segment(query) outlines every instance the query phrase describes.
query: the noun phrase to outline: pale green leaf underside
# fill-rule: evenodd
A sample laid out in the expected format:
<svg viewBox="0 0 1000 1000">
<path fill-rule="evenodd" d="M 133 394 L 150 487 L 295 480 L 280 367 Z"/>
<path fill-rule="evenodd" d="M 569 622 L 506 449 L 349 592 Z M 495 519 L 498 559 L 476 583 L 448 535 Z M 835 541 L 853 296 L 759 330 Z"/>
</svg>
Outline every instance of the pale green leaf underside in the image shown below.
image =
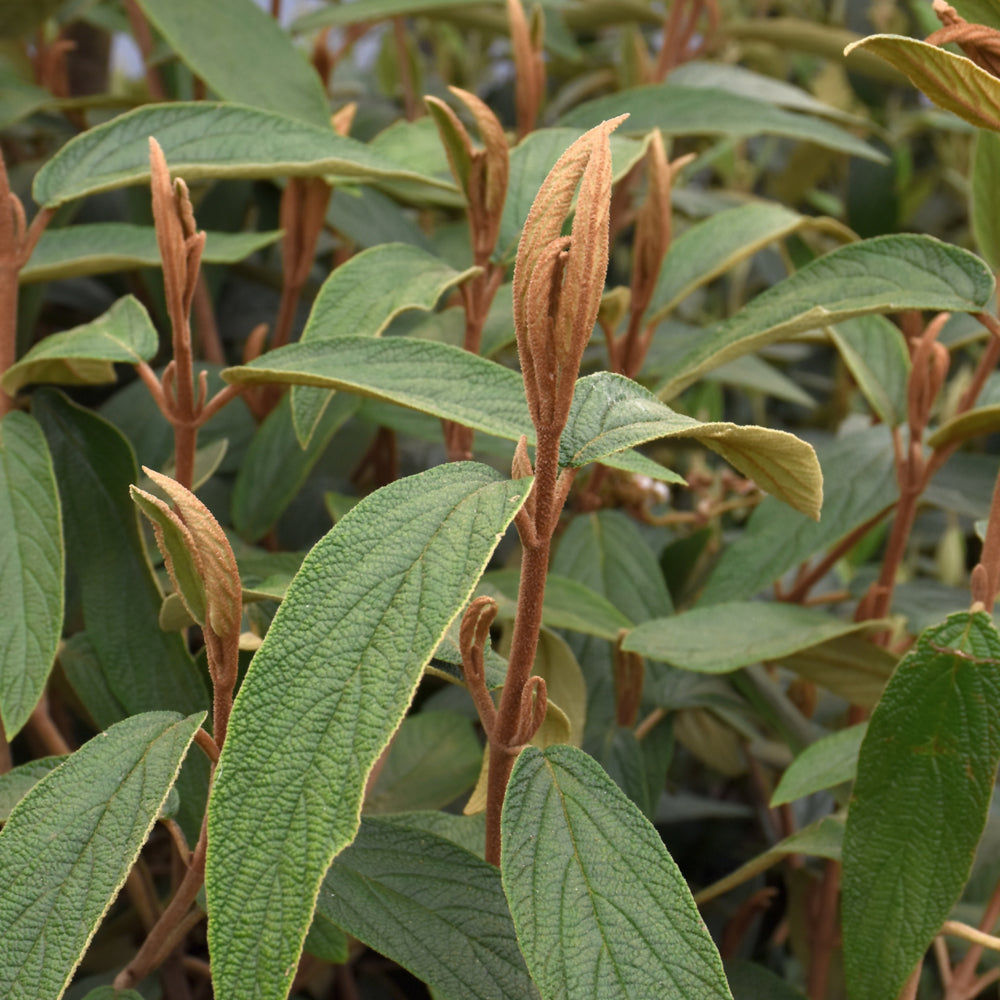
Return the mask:
<svg viewBox="0 0 1000 1000">
<path fill-rule="evenodd" d="M 911 366 L 909 353 L 905 339 L 899 328 L 883 315 L 870 315 L 855 318 L 831 327 L 829 331 L 831 340 L 872 409 L 882 422 L 892 427 L 900 426 L 907 418 L 907 387 Z"/>
<path fill-rule="evenodd" d="M 458 271 L 439 258 L 418 247 L 402 243 L 388 243 L 361 252 L 333 271 L 321 288 L 314 302 L 300 342 L 318 341 L 346 335 L 378 337 L 394 318 L 408 310 L 432 310 L 446 292 L 460 285 L 478 273 L 478 267 Z M 295 386 L 291 393 L 293 418 L 299 440 L 304 446 L 309 440 L 330 397 L 327 391 Z"/>
<path fill-rule="evenodd" d="M 433 988 L 439 1000 L 531 1000 L 540 996 L 524 965 L 497 869 L 446 838 L 402 825 L 406 817 L 395 823 L 365 818 L 353 843 L 334 862 L 321 885 L 317 911 L 380 953 L 404 966 Z"/>
<path fill-rule="evenodd" d="M 780 602 L 748 602 L 713 605 L 646 622 L 636 627 L 625 637 L 623 648 L 681 668 L 703 673 L 726 673 L 757 662 L 773 660 L 865 628 L 872 623 L 845 622 L 817 610 Z"/>
<path fill-rule="evenodd" d="M 209 853 L 206 881 L 211 919 L 209 939 L 217 997 L 222 1000 L 251 997 L 278 1000 L 287 994 L 323 877 L 333 857 L 354 838 L 367 776 L 404 714 L 424 668 L 452 620 L 470 596 L 494 548 L 524 500 L 529 482 L 505 480 L 487 466 L 454 462 L 396 482 L 363 499 L 307 555 L 255 657 L 236 702 L 209 809 Z"/>
<path fill-rule="evenodd" d="M 541 751 L 529 746 L 514 765 L 503 809 L 502 879 L 523 955 L 544 1000 L 731 1000 L 721 961 L 684 880 L 652 825 L 592 758 L 574 747 L 554 746 Z"/>
<path fill-rule="evenodd" d="M 50 335 L 31 348 L 19 361 L 8 369 L 0 382 L 7 393 L 13 394 L 26 384 L 44 382 L 59 384 L 98 384 L 115 381 L 114 363 L 134 364 L 152 359 L 158 347 L 157 332 L 144 306 L 134 296 L 128 295 L 117 300 L 109 310 L 91 322 L 70 330 Z"/>
<path fill-rule="evenodd" d="M 200 0 L 138 0 L 148 18 L 191 70 L 222 98 L 272 111 L 322 127 L 329 127 L 330 110 L 328 97 L 318 75 L 302 50 L 297 48 L 276 20 L 251 0 L 214 0 L 207 4 Z"/>
<path fill-rule="evenodd" d="M 845 971 L 851 1000 L 883 1000 L 898 993 L 962 893 L 987 816 L 1000 754 L 1000 639 L 987 612 L 962 612 L 923 632 L 911 652 L 900 663 L 871 718 L 861 749 L 843 848 L 843 924 Z"/>
<path fill-rule="evenodd" d="M 771 798 L 770 805 L 775 807 L 853 779 L 856 773 L 859 750 L 867 728 L 867 722 L 862 722 L 826 736 L 812 744 L 800 753 L 786 770 Z"/>
<path fill-rule="evenodd" d="M 372 152 L 364 144 L 325 129 L 265 111 L 234 104 L 204 102 L 176 103 L 145 106 L 93 128 L 71 140 L 37 172 L 33 185 L 33 196 L 38 203 L 52 208 L 79 197 L 124 186 L 147 183 L 149 178 L 149 136 L 154 136 L 163 149 L 172 174 L 188 182 L 223 177 L 261 178 L 335 175 L 361 181 L 401 180 L 414 182 L 431 194 L 435 188 L 451 191 L 453 186 L 437 179 L 425 177 Z"/>
<path fill-rule="evenodd" d="M 657 394 L 665 398 L 674 396 L 709 370 L 727 361 L 793 335 L 866 314 L 896 312 L 907 309 L 972 312 L 984 309 L 993 291 L 993 276 L 982 260 L 969 252 L 927 236 L 903 234 L 877 237 L 835 249 L 755 298 L 736 315 L 705 332 L 678 362 L 676 371 Z"/>
<path fill-rule="evenodd" d="M 63 625 L 65 559 L 59 494 L 47 442 L 37 422 L 29 414 L 13 411 L 0 422 L 0 609 L 0 719 L 9 740 L 18 733 L 39 700 L 52 667 Z"/>
<path fill-rule="evenodd" d="M 19 273 L 19 281 L 28 283 L 115 272 L 142 267 L 159 266 L 161 261 L 154 227 L 116 222 L 103 222 L 48 230 L 42 235 L 28 263 Z M 208 232 L 202 263 L 236 263 L 280 239 L 281 230 L 254 233 Z"/>
<path fill-rule="evenodd" d="M 9 1000 L 58 1000 L 93 935 L 124 881 L 163 804 L 204 713 L 185 718 L 170 712 L 151 712 L 126 719 L 93 738 L 37 784 L 18 804 L 0 835 L 0 981 L 0 993 Z"/>
</svg>

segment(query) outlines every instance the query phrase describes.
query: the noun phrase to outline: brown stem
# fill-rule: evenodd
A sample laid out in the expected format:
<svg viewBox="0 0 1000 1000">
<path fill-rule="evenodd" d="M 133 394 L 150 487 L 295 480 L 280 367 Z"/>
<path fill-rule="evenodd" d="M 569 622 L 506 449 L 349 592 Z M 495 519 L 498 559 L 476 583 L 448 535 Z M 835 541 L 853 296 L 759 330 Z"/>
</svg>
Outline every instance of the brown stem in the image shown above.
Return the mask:
<svg viewBox="0 0 1000 1000">
<path fill-rule="evenodd" d="M 405 115 L 408 121 L 414 121 L 419 115 L 420 104 L 416 92 L 415 83 L 413 79 L 406 40 L 405 18 L 397 16 L 392 19 L 394 39 L 397 57 L 397 63 L 403 94 Z"/>
<path fill-rule="evenodd" d="M 837 910 L 840 876 L 840 867 L 838 861 L 826 860 L 819 898 L 818 912 L 813 923 L 810 944 L 810 957 L 807 984 L 807 996 L 812 1000 L 825 1000 L 832 954 L 837 942 Z"/>
<path fill-rule="evenodd" d="M 48 695 L 43 692 L 42 696 L 29 717 L 27 727 L 43 746 L 48 754 L 59 756 L 72 754 L 72 749 L 56 726 L 49 711 Z"/>
<path fill-rule="evenodd" d="M 132 34 L 142 54 L 147 86 L 152 100 L 158 102 L 166 100 L 166 93 L 156 66 L 153 62 L 153 39 L 151 30 L 136 0 L 125 0 L 125 6 Z"/>
<path fill-rule="evenodd" d="M 0 721 L 0 774 L 4 774 L 11 770 L 12 766 L 12 757 L 9 742 L 6 736 L 2 721 Z"/>
<path fill-rule="evenodd" d="M 201 409 L 198 420 L 199 427 L 204 425 L 231 401 L 241 396 L 246 387 L 241 385 L 230 384 L 219 390 L 205 406 Z"/>
<path fill-rule="evenodd" d="M 975 996 L 970 990 L 976 979 L 976 969 L 982 956 L 983 946 L 973 944 L 955 967 L 951 980 L 946 987 L 945 1000 L 959 1000 L 967 996 Z M 1000 916 L 1000 880 L 995 886 L 978 926 L 982 932 L 991 933 Z"/>
<path fill-rule="evenodd" d="M 212 736 L 200 727 L 196 732 L 194 738 L 196 742 L 210 759 L 213 765 L 218 763 L 220 752 L 220 748 Z"/>
<path fill-rule="evenodd" d="M 18 284 L 19 266 L 16 261 L 0 261 L 0 375 L 6 372 L 16 361 L 18 292 Z M 0 418 L 14 409 L 14 400 L 0 387 Z"/>
</svg>

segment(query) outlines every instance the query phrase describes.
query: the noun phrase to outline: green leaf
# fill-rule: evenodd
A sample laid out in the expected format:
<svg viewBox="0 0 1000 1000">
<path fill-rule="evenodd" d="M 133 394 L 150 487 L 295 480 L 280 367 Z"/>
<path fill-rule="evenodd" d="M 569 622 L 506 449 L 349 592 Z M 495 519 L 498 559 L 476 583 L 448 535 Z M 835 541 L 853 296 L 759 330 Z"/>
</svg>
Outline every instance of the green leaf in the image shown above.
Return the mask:
<svg viewBox="0 0 1000 1000">
<path fill-rule="evenodd" d="M 876 237 L 835 249 L 756 297 L 736 315 L 701 334 L 678 364 L 678 369 L 657 395 L 668 399 L 724 361 L 737 357 L 793 335 L 864 315 L 914 309 L 980 312 L 993 292 L 993 276 L 982 260 L 969 252 L 927 236 L 906 234 Z"/>
<path fill-rule="evenodd" d="M 469 6 L 468 0 L 359 0 L 349 5 L 325 7 L 302 16 L 293 25 L 294 31 L 305 32 L 326 27 L 348 25 L 364 21 L 377 21 L 398 16 L 408 16 L 460 9 Z M 487 5 L 491 0 L 479 0 L 481 4 Z"/>
<path fill-rule="evenodd" d="M 785 772 L 771 797 L 770 806 L 775 807 L 855 779 L 859 750 L 867 728 L 867 722 L 863 722 L 831 734 L 816 741 L 799 754 Z"/>
<path fill-rule="evenodd" d="M 159 267 L 161 262 L 154 227 L 115 222 L 103 222 L 45 230 L 26 266 L 18 274 L 21 283 L 39 282 L 129 270 L 141 267 Z M 280 239 L 281 230 L 263 232 L 239 233 L 207 232 L 202 263 L 236 263 Z"/>
<path fill-rule="evenodd" d="M 142 994 L 135 990 L 116 990 L 112 985 L 105 985 L 89 991 L 81 1000 L 145 1000 Z"/>
<path fill-rule="evenodd" d="M 158 348 L 158 336 L 145 307 L 130 294 L 116 301 L 106 313 L 91 322 L 67 331 L 49 335 L 32 348 L 6 372 L 0 382 L 7 393 L 13 394 L 26 384 L 41 382 L 72 385 L 91 385 L 116 381 L 113 363 L 135 363 L 151 360 Z"/>
<path fill-rule="evenodd" d="M 776 974 L 764 966 L 748 960 L 725 960 L 724 967 L 730 987 L 736 1000 L 806 1000 L 805 996 Z"/>
<path fill-rule="evenodd" d="M 137 480 L 138 472 L 129 444 L 111 424 L 72 403 L 53 390 L 40 390 L 33 396 L 33 411 L 48 440 L 61 498 L 68 565 L 72 584 L 80 597 L 84 628 L 107 689 L 119 707 L 114 713 L 94 720 L 105 727 L 122 716 L 167 708 L 187 714 L 207 707 L 208 700 L 205 684 L 179 635 L 163 633 L 158 624 L 162 596 L 153 576 L 138 528 L 137 515 L 129 497 L 129 486 Z"/>
<path fill-rule="evenodd" d="M 364 809 L 366 813 L 396 813 L 415 810 L 443 808 L 474 786 L 479 774 L 482 756 L 482 750 L 469 717 L 454 712 L 440 711 L 423 711 L 405 718 L 393 738 L 388 755 L 373 786 L 365 798 Z"/>
<path fill-rule="evenodd" d="M 846 622 L 817 610 L 787 603 L 754 601 L 716 604 L 645 622 L 630 631 L 623 641 L 624 649 L 692 671 L 704 673 L 726 673 L 757 662 L 773 660 L 869 626 L 870 622 Z"/>
<path fill-rule="evenodd" d="M 684 880 L 654 828 L 594 760 L 573 747 L 557 746 L 541 751 L 528 747 L 516 760 L 503 807 L 502 879 L 523 955 L 543 1000 L 648 1000 L 705 1000 L 731 997 L 718 954 Z"/>
<path fill-rule="evenodd" d="M 330 128 L 330 110 L 328 97 L 316 71 L 274 18 L 251 0 L 213 0 L 208 6 L 198 0 L 138 0 L 145 14 L 189 68 L 222 98 L 278 113 L 322 127 Z"/>
<path fill-rule="evenodd" d="M 560 442 L 560 465 L 576 468 L 637 444 L 668 437 L 692 437 L 719 454 L 764 489 L 796 509 L 818 520 L 822 499 L 822 474 L 812 446 L 788 433 L 755 426 L 743 427 L 730 423 L 704 423 L 671 410 L 645 389 L 624 376 L 607 372 L 599 372 L 578 380 L 568 421 Z"/>
<path fill-rule="evenodd" d="M 995 432 L 1000 425 L 1000 403 L 975 408 L 948 419 L 928 437 L 927 444 L 932 448 L 940 448 L 953 444 L 960 443 L 973 437 Z"/>
<path fill-rule="evenodd" d="M 875 427 L 847 435 L 817 448 L 824 476 L 824 507 L 822 520 L 818 523 L 801 514 L 791 512 L 774 498 L 766 497 L 753 513 L 745 530 L 738 540 L 724 550 L 699 600 L 702 605 L 749 598 L 809 557 L 826 550 L 846 534 L 886 509 L 898 499 L 891 440 L 885 427 Z"/>
<path fill-rule="evenodd" d="M 12 739 L 26 722 L 44 690 L 62 632 L 64 608 L 64 554 L 60 498 L 48 446 L 38 422 L 26 413 L 13 411 L 0 420 L 0 553 L 0 654 L 0 721 L 8 739 Z"/>
<path fill-rule="evenodd" d="M 397 823 L 365 818 L 352 845 L 337 857 L 322 883 L 317 909 L 343 929 L 425 981 L 440 1000 L 537 1000 L 539 993 L 525 969 L 497 869 L 451 841 L 433 833 L 404 826 L 402 816 Z"/>
<path fill-rule="evenodd" d="M 561 118 L 559 124 L 587 128 L 628 111 L 631 117 L 621 127 L 628 133 L 644 133 L 658 127 L 666 136 L 724 135 L 737 138 L 765 134 L 812 142 L 820 146 L 878 162 L 886 162 L 884 155 L 850 133 L 826 121 L 777 108 L 768 103 L 724 90 L 665 83 L 631 88 L 586 102 Z"/>
<path fill-rule="evenodd" d="M 445 294 L 479 273 L 478 267 L 457 271 L 437 257 L 418 247 L 402 243 L 388 243 L 361 252 L 333 271 L 316 297 L 300 342 L 321 341 L 344 335 L 378 337 L 395 317 L 409 310 L 432 310 Z M 294 386 L 291 393 L 293 417 L 297 435 L 303 448 L 310 438 L 329 399 L 329 392 Z"/>
<path fill-rule="evenodd" d="M 829 329 L 830 338 L 872 409 L 882 422 L 891 427 L 900 426 L 907 418 L 907 388 L 911 365 L 905 340 L 899 328 L 883 316 L 871 315 L 848 320 Z"/>
<path fill-rule="evenodd" d="M 241 105 L 203 102 L 146 105 L 82 133 L 63 146 L 34 176 L 33 195 L 37 203 L 52 208 L 82 196 L 121 187 L 149 182 L 149 136 L 155 136 L 162 147 L 172 174 L 190 183 L 209 178 L 270 178 L 278 176 L 321 176 L 334 174 L 367 182 L 395 179 L 413 182 L 427 196 L 435 190 L 454 190 L 449 183 L 420 175 L 369 150 L 363 143 L 337 135 L 331 130 Z"/>
<path fill-rule="evenodd" d="M 1000 639 L 987 612 L 962 612 L 923 632 L 911 652 L 902 660 L 871 718 L 861 751 L 843 847 L 842 908 L 846 980 L 851 1000 L 878 1000 L 897 995 L 962 893 L 985 822 L 1000 758 Z"/>
<path fill-rule="evenodd" d="M 423 670 L 448 627 L 470 597 L 486 563 L 525 498 L 528 482 L 504 480 L 490 468 L 472 463 L 451 463 L 391 484 L 362 500 L 307 555 L 258 651 L 237 698 L 215 781 L 209 812 L 209 853 L 206 878 L 210 913 L 209 938 L 217 998 L 283 998 L 288 991 L 323 876 L 332 859 L 355 837 L 367 776 L 404 715 Z"/>
<path fill-rule="evenodd" d="M 49 756 L 13 768 L 0 776 L 0 823 L 6 822 L 15 806 L 39 780 L 64 761 L 66 756 Z"/>
<path fill-rule="evenodd" d="M 850 238 L 850 232 L 831 220 L 815 219 L 801 215 L 777 203 L 753 202 L 722 211 L 688 229 L 673 241 L 662 265 L 657 284 L 645 317 L 645 323 L 656 323 L 673 311 L 679 303 L 696 289 L 710 282 L 736 265 L 772 243 L 808 227 L 831 229 L 843 237 Z"/>
<path fill-rule="evenodd" d="M 875 54 L 901 71 L 932 101 L 966 121 L 981 128 L 1000 130 L 1000 81 L 966 57 L 909 37 L 889 34 L 879 34 L 864 38 L 848 46 L 844 51 L 845 57 L 858 50 Z"/>
<path fill-rule="evenodd" d="M 1000 199 L 996 197 L 995 180 L 1000 174 L 1000 136 L 991 131 L 979 131 L 976 136 L 974 149 L 971 181 L 969 214 L 977 247 L 982 255 L 994 270 L 1000 269 Z"/>
<path fill-rule="evenodd" d="M 97 927 L 119 891 L 168 794 L 204 712 L 184 719 L 174 713 L 152 712 L 127 719 L 95 737 L 34 786 L 14 810 L 0 835 L 0 937 L 5 943 L 0 955 L 0 993 L 10 1000 L 36 1000 L 61 997 Z"/>
</svg>

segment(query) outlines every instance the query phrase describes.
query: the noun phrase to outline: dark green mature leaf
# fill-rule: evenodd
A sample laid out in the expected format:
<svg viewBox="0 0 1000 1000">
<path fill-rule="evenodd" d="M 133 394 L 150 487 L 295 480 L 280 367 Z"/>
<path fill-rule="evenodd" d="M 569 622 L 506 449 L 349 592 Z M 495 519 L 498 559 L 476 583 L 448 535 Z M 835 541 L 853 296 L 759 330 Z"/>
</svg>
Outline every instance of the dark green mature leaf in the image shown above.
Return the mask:
<svg viewBox="0 0 1000 1000">
<path fill-rule="evenodd" d="M 82 196 L 119 187 L 149 182 L 149 136 L 154 136 L 162 147 L 172 174 L 191 182 L 215 177 L 270 178 L 277 176 L 321 176 L 333 174 L 367 182 L 393 179 L 410 181 L 430 197 L 435 190 L 452 191 L 452 184 L 418 174 L 369 150 L 363 143 L 336 134 L 331 130 L 242 105 L 204 102 L 147 105 L 82 133 L 62 147 L 35 175 L 32 194 L 38 203 L 52 208 Z"/>
<path fill-rule="evenodd" d="M 897 312 L 909 308 L 969 312 L 981 311 L 993 292 L 993 276 L 982 260 L 969 252 L 927 236 L 903 234 L 877 237 L 844 246 L 828 253 L 755 298 L 736 315 L 703 333 L 678 363 L 678 369 L 658 394 L 669 399 L 718 364 L 796 334 L 871 313 Z"/>
<path fill-rule="evenodd" d="M 184 718 L 169 712 L 152 712 L 129 718 L 95 737 L 39 782 L 15 808 L 0 835 L 0 948 L 0 993 L 10 1000 L 60 998 L 98 925 L 119 891 L 167 796 L 204 712 Z"/>
<path fill-rule="evenodd" d="M 849 434 L 817 449 L 824 476 L 824 507 L 822 520 L 818 523 L 800 514 L 791 512 L 774 498 L 765 498 L 752 515 L 746 529 L 737 541 L 724 550 L 698 602 L 704 605 L 749 598 L 804 560 L 827 549 L 852 530 L 888 508 L 898 497 L 890 435 L 883 426 Z"/>
<path fill-rule="evenodd" d="M 502 879 L 522 952 L 543 1000 L 648 1000 L 705 1000 L 731 997 L 718 954 L 684 880 L 654 828 L 594 760 L 574 747 L 554 746 L 542 751 L 527 747 L 516 761 L 503 807 Z"/>
<path fill-rule="evenodd" d="M 832 341 L 875 414 L 890 427 L 900 426 L 907 418 L 907 387 L 911 364 L 906 342 L 899 328 L 885 317 L 878 315 L 870 315 L 849 320 L 830 328 L 829 333 Z"/>
<path fill-rule="evenodd" d="M 625 112 L 631 115 L 621 128 L 628 133 L 643 133 L 657 127 L 667 135 L 724 135 L 738 137 L 767 134 L 816 143 L 820 146 L 878 162 L 885 162 L 884 155 L 847 131 L 821 119 L 794 113 L 750 97 L 712 88 L 663 83 L 631 88 L 581 104 L 559 120 L 559 124 L 588 128 Z"/>
<path fill-rule="evenodd" d="M 39 780 L 64 761 L 66 756 L 49 756 L 13 768 L 0 776 L 0 822 L 6 822 L 15 806 Z"/>
<path fill-rule="evenodd" d="M 105 985 L 89 991 L 81 1000 L 145 1000 L 142 994 L 135 990 L 116 990 L 112 985 Z"/>
<path fill-rule="evenodd" d="M 138 529 L 137 515 L 129 498 L 129 487 L 139 476 L 129 444 L 111 424 L 73 404 L 54 390 L 41 390 L 33 396 L 33 411 L 48 439 L 63 509 L 67 562 L 79 593 L 87 638 L 111 696 L 116 700 L 120 711 L 95 721 L 106 727 L 122 716 L 166 708 L 188 713 L 206 708 L 208 701 L 206 687 L 179 634 L 162 633 L 158 623 L 162 596 L 152 574 Z"/>
<path fill-rule="evenodd" d="M 818 740 L 801 752 L 786 770 L 771 797 L 770 806 L 775 807 L 854 779 L 856 773 L 858 755 L 867 727 L 866 721 L 831 734 Z"/>
<path fill-rule="evenodd" d="M 973 161 L 970 196 L 970 216 L 978 250 L 994 269 L 1000 269 L 1000 201 L 997 197 L 995 180 L 1000 174 L 1000 135 L 992 131 L 981 130 L 976 134 Z"/>
<path fill-rule="evenodd" d="M 19 273 L 19 282 L 28 283 L 128 270 L 140 267 L 160 266 L 161 261 L 154 227 L 118 222 L 104 222 L 49 229 L 42 235 L 28 263 Z M 208 232 L 202 263 L 234 263 L 275 242 L 281 237 L 281 230 L 254 233 Z"/>
<path fill-rule="evenodd" d="M 985 824 L 1000 756 L 1000 638 L 987 612 L 961 612 L 922 633 L 910 653 L 901 661 L 870 720 L 861 751 L 843 847 L 843 925 L 845 970 L 851 1000 L 878 1000 L 897 995 L 961 895 Z"/>
<path fill-rule="evenodd" d="M 457 271 L 441 259 L 416 246 L 400 243 L 387 243 L 361 252 L 333 271 L 316 297 L 300 342 L 325 340 L 344 335 L 377 337 L 382 333 L 394 318 L 409 310 L 432 310 L 444 295 L 478 273 L 478 267 Z M 330 397 L 329 392 L 306 387 L 294 386 L 291 393 L 293 418 L 298 438 L 304 447 L 311 436 Z"/>
<path fill-rule="evenodd" d="M 805 1000 L 805 996 L 779 976 L 762 965 L 746 960 L 725 960 L 724 967 L 735 1000 Z"/>
<path fill-rule="evenodd" d="M 307 555 L 256 655 L 237 698 L 209 809 L 209 853 L 206 880 L 211 917 L 209 939 L 218 1000 L 254 995 L 277 1000 L 287 994 L 323 876 L 333 857 L 355 837 L 367 776 L 404 715 L 423 670 L 447 628 L 469 598 L 489 558 L 525 498 L 529 482 L 504 480 L 490 468 L 472 463 L 452 463 L 388 485 L 360 502 Z"/>
<path fill-rule="evenodd" d="M 106 313 L 91 322 L 67 331 L 50 335 L 39 342 L 5 373 L 0 383 L 6 392 L 13 394 L 26 384 L 41 382 L 75 385 L 99 384 L 116 381 L 113 363 L 135 363 L 151 360 L 158 348 L 157 332 L 144 306 L 133 295 L 126 295 L 116 301 Z"/>
<path fill-rule="evenodd" d="M 560 442 L 560 465 L 576 468 L 640 443 L 667 437 L 692 437 L 719 454 L 745 474 L 752 477 L 759 486 L 803 513 L 817 519 L 822 502 L 822 475 L 815 453 L 810 445 L 790 434 L 755 426 L 743 427 L 726 422 L 704 423 L 671 410 L 645 389 L 624 376 L 607 372 L 600 372 L 578 380 L 568 421 Z"/>
<path fill-rule="evenodd" d="M 394 822 L 365 818 L 353 843 L 337 857 L 323 881 L 318 900 L 318 911 L 382 954 L 399 963 L 426 982 L 441 1000 L 537 1000 L 539 993 L 525 969 L 497 869 L 451 841 L 433 833 L 404 826 L 405 816 Z"/>
<path fill-rule="evenodd" d="M 756 662 L 772 660 L 867 627 L 870 623 L 845 622 L 821 611 L 781 602 L 734 602 L 712 605 L 645 622 L 630 631 L 623 641 L 623 648 L 691 671 L 709 673 L 727 673 Z"/>
<path fill-rule="evenodd" d="M 330 128 L 329 101 L 318 74 L 274 18 L 251 0 L 213 0 L 209 5 L 197 0 L 138 0 L 143 11 L 189 68 L 222 98 L 271 111 L 318 126 Z"/>
<path fill-rule="evenodd" d="M 42 694 L 54 660 L 63 624 L 65 559 L 59 494 L 48 446 L 36 419 L 15 410 L 0 420 L 0 609 L 0 721 L 9 740 L 23 727 Z"/>
</svg>

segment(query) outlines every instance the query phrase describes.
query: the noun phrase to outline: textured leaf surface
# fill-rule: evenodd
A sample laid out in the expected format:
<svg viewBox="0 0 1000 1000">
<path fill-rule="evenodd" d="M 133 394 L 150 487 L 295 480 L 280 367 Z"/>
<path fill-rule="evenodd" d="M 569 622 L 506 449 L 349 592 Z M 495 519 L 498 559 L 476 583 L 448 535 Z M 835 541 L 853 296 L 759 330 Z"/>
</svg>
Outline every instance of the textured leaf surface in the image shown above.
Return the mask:
<svg viewBox="0 0 1000 1000">
<path fill-rule="evenodd" d="M 60 384 L 98 384 L 116 381 L 113 363 L 134 363 L 151 360 L 158 348 L 158 335 L 145 308 L 134 296 L 127 295 L 117 300 L 106 313 L 91 322 L 67 331 L 47 336 L 32 348 L 3 375 L 2 384 L 5 391 L 13 395 L 25 384 L 41 382 Z"/>
<path fill-rule="evenodd" d="M 870 720 L 861 751 L 843 847 L 843 916 L 844 954 L 848 991 L 853 1000 L 879 1000 L 896 996 L 962 893 L 985 822 L 1000 757 L 1000 639 L 988 614 L 963 612 L 922 633 L 910 653 L 901 661 Z"/>
<path fill-rule="evenodd" d="M 523 501 L 528 482 L 503 480 L 492 469 L 472 463 L 451 463 L 394 483 L 361 501 L 307 555 L 253 661 L 235 705 L 209 809 L 210 850 L 206 878 L 210 918 L 209 939 L 218 1000 L 286 997 L 324 873 L 335 855 L 354 838 L 367 776 L 404 714 L 423 670 L 446 630 L 470 596 L 494 548 Z"/>
<path fill-rule="evenodd" d="M 993 291 L 993 276 L 982 260 L 967 251 L 923 235 L 889 235 L 850 244 L 826 254 L 755 298 L 736 315 L 703 333 L 679 362 L 677 371 L 658 395 L 669 398 L 721 363 L 802 332 L 867 314 L 897 312 L 908 308 L 973 312 L 983 309 Z"/>
<path fill-rule="evenodd" d="M 900 70 L 931 100 L 968 122 L 981 128 L 1000 130 L 1000 81 L 966 57 L 916 39 L 898 35 L 878 34 L 860 40 L 845 48 L 845 57 L 858 50 L 875 54 Z"/>
<path fill-rule="evenodd" d="M 543 751 L 528 747 L 516 761 L 503 807 L 502 879 L 524 957 L 543 1000 L 705 1000 L 731 997 L 717 952 L 683 878 L 651 824 L 593 759 L 573 747 L 555 746 Z"/>
<path fill-rule="evenodd" d="M 845 622 L 817 610 L 780 602 L 734 602 L 713 605 L 646 622 L 633 629 L 624 639 L 622 648 L 692 671 L 710 673 L 725 673 L 756 662 L 775 659 L 866 627 L 866 623 Z"/>
<path fill-rule="evenodd" d="M 0 835 L 0 940 L 0 993 L 10 1000 L 46 1000 L 60 997 L 97 927 L 121 887 L 164 802 L 204 712 L 184 719 L 172 712 L 153 712 L 131 717 L 98 735 L 40 781 L 15 809 Z"/>
<path fill-rule="evenodd" d="M 786 770 L 772 796 L 770 804 L 774 807 L 851 780 L 855 777 L 859 750 L 867 728 L 867 723 L 859 723 L 824 737 L 812 744 L 800 753 Z"/>
<path fill-rule="evenodd" d="M 810 445 L 791 434 L 755 426 L 743 427 L 730 423 L 703 423 L 671 410 L 641 386 L 621 375 L 601 371 L 578 380 L 569 418 L 560 442 L 560 465 L 576 468 L 640 443 L 667 437 L 691 437 L 715 451 L 764 489 L 799 511 L 817 519 L 822 502 L 822 475 L 815 453 Z"/>
<path fill-rule="evenodd" d="M 62 630 L 64 603 L 64 551 L 59 493 L 46 439 L 35 418 L 14 410 L 0 421 L 0 606 L 0 718 L 8 740 L 18 733 L 38 701 L 50 672 Z"/>
<path fill-rule="evenodd" d="M 974 150 L 971 183 L 969 213 L 977 246 L 980 252 L 994 269 L 1000 269 L 1000 201 L 997 197 L 995 181 L 1000 174 L 1000 135 L 992 131 L 979 131 L 976 136 Z"/>
<path fill-rule="evenodd" d="M 354 842 L 335 861 L 324 879 L 318 901 L 318 911 L 382 954 L 405 967 L 427 983 L 442 1000 L 537 1000 L 539 995 L 525 968 L 497 869 L 444 837 L 402 825 L 403 816 L 398 823 L 365 818 Z"/>
<path fill-rule="evenodd" d="M 191 182 L 216 177 L 269 178 L 277 176 L 320 176 L 332 174 L 367 181 L 395 179 L 411 181 L 425 188 L 451 190 L 449 183 L 421 176 L 369 150 L 363 143 L 336 134 L 331 130 L 242 105 L 205 102 L 175 103 L 144 106 L 83 133 L 64 145 L 35 175 L 33 195 L 37 203 L 52 207 L 85 195 L 149 181 L 149 136 L 154 136 L 162 147 L 172 174 Z"/>
</svg>

